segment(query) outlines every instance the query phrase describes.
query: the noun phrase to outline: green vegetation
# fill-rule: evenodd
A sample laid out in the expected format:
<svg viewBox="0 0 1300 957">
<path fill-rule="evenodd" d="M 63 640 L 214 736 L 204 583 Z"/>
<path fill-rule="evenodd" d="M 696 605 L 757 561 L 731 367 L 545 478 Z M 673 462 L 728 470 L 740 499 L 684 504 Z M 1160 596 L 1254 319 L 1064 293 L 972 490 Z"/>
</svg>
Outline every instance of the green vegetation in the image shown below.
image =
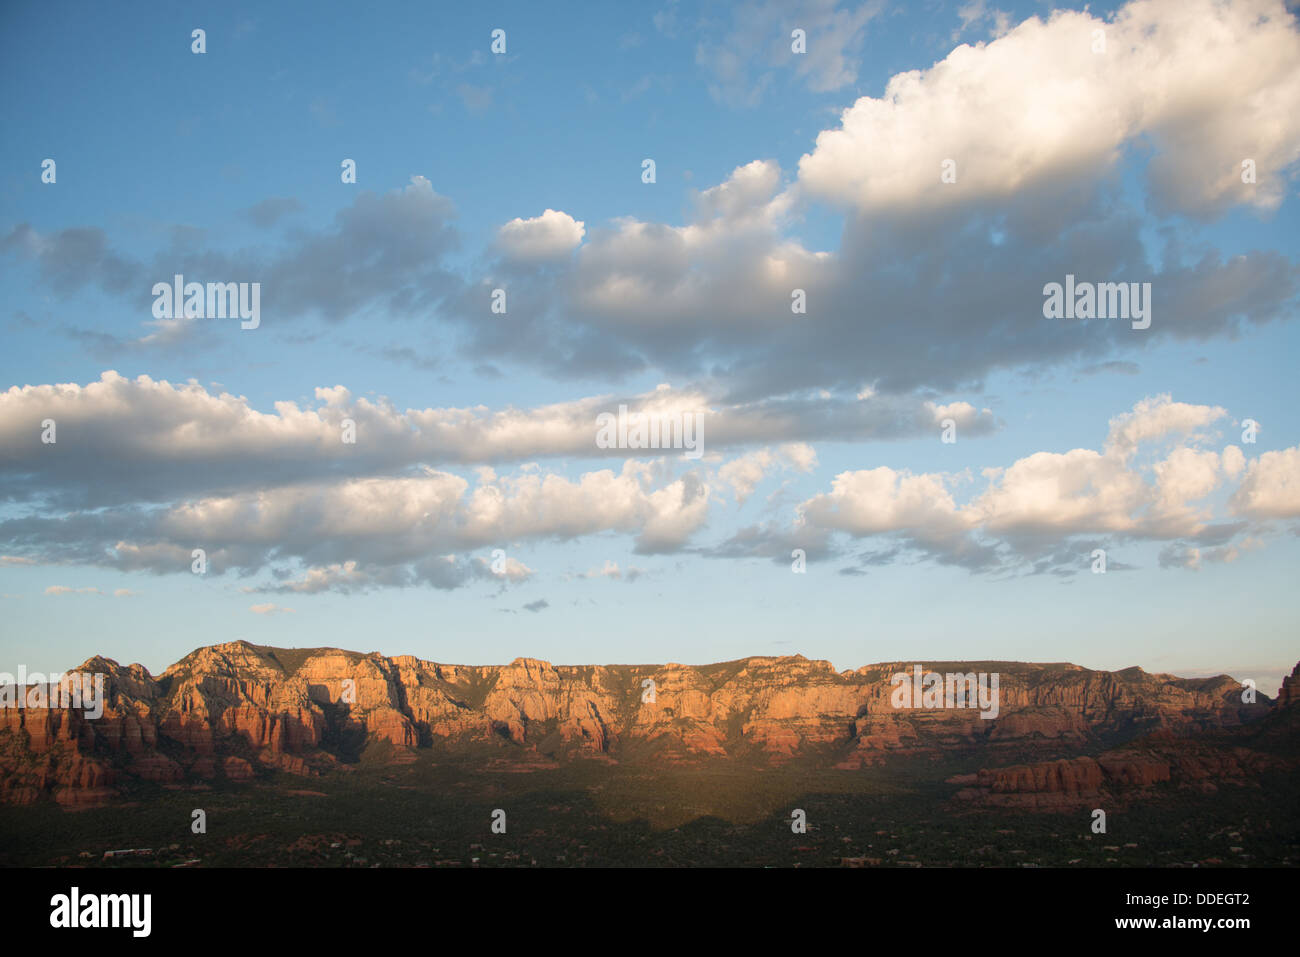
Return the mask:
<svg viewBox="0 0 1300 957">
<path fill-rule="evenodd" d="M 200 866 L 840 866 L 843 858 L 861 866 L 1285 866 L 1300 863 L 1300 826 L 1293 803 L 1300 774 L 1276 771 L 1247 786 L 1222 785 L 1212 794 L 1166 787 L 1138 806 L 1108 808 L 1108 834 L 1092 835 L 1088 810 L 1054 813 L 968 809 L 950 801 L 956 788 L 943 779 L 955 769 L 919 759 L 861 771 L 820 770 L 809 763 L 774 768 L 731 761 L 679 767 L 647 761 L 618 765 L 592 759 L 524 772 L 491 744 L 453 758 L 420 752 L 415 764 L 391 764 L 397 748 L 372 744 L 362 751 L 358 765 L 315 779 L 272 773 L 249 784 L 185 791 L 141 783 L 121 806 L 68 813 L 50 805 L 0 808 L 0 865 L 171 866 L 197 859 Z M 151 847 L 155 856 L 104 861 L 104 850 Z M 789 815 L 795 807 L 807 811 L 808 833 L 792 834 Z M 507 834 L 492 834 L 489 821 L 496 807 L 507 811 Z M 207 811 L 208 834 L 189 832 L 193 808 Z"/>
</svg>

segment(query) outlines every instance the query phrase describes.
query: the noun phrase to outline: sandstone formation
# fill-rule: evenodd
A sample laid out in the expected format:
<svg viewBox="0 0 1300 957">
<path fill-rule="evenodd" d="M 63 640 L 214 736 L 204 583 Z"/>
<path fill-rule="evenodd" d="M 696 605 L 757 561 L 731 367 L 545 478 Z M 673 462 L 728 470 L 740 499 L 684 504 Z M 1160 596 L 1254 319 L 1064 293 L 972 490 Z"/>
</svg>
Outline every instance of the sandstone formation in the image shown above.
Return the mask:
<svg viewBox="0 0 1300 957">
<path fill-rule="evenodd" d="M 991 769 L 950 779 L 951 783 L 972 785 L 957 792 L 956 801 L 983 805 L 1045 810 L 1109 806 L 1149 793 L 1156 786 L 1166 784 L 1209 791 L 1223 784 L 1248 785 L 1262 771 L 1282 766 L 1282 759 L 1245 748 L 1216 749 L 1196 742 L 1167 740 L 1160 743 L 1145 741 L 1143 746 L 1107 751 L 1099 755 Z"/>
<path fill-rule="evenodd" d="M 1274 706 L 1262 720 L 1248 729 L 1234 729 L 1221 734 L 1183 737 L 1161 730 L 1095 756 L 982 769 L 977 774 L 955 775 L 948 782 L 961 786 L 955 797 L 955 805 L 1012 807 L 1037 810 L 1062 810 L 1122 804 L 1163 786 L 1211 792 L 1222 786 L 1251 786 L 1263 771 L 1300 765 L 1300 665 L 1285 679 Z"/>
<path fill-rule="evenodd" d="M 1296 704 L 1300 699 L 1300 663 L 1298 663 L 1290 676 L 1285 677 L 1277 699 L 1278 707 L 1286 707 Z"/>
<path fill-rule="evenodd" d="M 997 672 L 1001 674 L 999 716 L 987 721 L 973 708 L 898 710 L 891 703 L 890 677 L 914 663 L 887 663 L 837 673 L 829 662 L 790 657 L 757 657 L 706 666 L 666 665 L 559 666 L 523 657 L 503 666 L 467 666 L 330 649 L 273 649 L 241 641 L 200 648 L 155 677 L 144 668 L 95 657 L 76 670 L 106 675 L 103 717 L 92 720 L 75 708 L 0 708 L 0 801 L 18 803 L 52 800 L 72 807 L 112 801 L 141 781 L 177 787 L 214 780 L 247 781 L 276 770 L 306 776 L 332 772 L 377 745 L 391 762 L 414 761 L 420 753 L 467 754 L 490 748 L 484 760 L 539 764 L 582 757 L 684 763 L 722 758 L 773 762 L 806 759 L 849 770 L 908 755 L 937 758 L 971 751 L 996 757 L 1093 751 L 1157 731 L 1179 734 L 1241 726 L 1270 714 L 1271 701 L 1242 704 L 1239 684 L 1231 678 L 1184 679 L 1131 669 L 1110 673 L 1064 664 L 930 662 L 925 669 L 941 672 Z M 1112 760 L 1099 757 L 981 772 L 973 790 L 991 795 L 1086 794 L 1114 779 L 1154 780 L 1187 772 L 1164 758 Z M 1289 702 L 1297 695 L 1294 675 L 1281 692 Z"/>
</svg>

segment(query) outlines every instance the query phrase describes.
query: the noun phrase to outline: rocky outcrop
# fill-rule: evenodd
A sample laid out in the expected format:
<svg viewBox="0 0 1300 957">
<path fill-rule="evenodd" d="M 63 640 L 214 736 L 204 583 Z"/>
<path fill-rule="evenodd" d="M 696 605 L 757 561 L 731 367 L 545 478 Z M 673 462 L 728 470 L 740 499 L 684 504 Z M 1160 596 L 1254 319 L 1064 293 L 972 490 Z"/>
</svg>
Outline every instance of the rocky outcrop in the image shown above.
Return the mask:
<svg viewBox="0 0 1300 957">
<path fill-rule="evenodd" d="M 974 774 L 957 775 L 947 780 L 958 787 L 954 800 L 955 806 L 999 806 L 1040 810 L 1073 809 L 1125 803 L 1163 786 L 1211 791 L 1221 786 L 1249 786 L 1264 770 L 1300 767 L 1300 663 L 1285 679 L 1276 700 L 1261 719 L 1246 729 L 1231 719 L 1220 725 L 1221 733 L 1186 737 L 1173 733 L 1179 722 L 1166 722 L 1166 726 L 1123 747 L 1103 751 L 1096 756 L 985 768 Z M 1224 686 L 1219 679 L 1208 679 L 1230 699 L 1239 693 L 1239 685 Z"/>
<path fill-rule="evenodd" d="M 1114 807 L 1146 795 L 1159 786 L 1213 791 L 1222 785 L 1247 786 L 1263 771 L 1289 765 L 1286 759 L 1228 743 L 1179 738 L 1167 733 L 1146 737 L 1136 744 L 1097 755 L 980 770 L 977 774 L 953 776 L 948 783 L 963 785 L 953 799 L 959 805 L 1010 807 L 1038 810 L 1069 810 L 1092 807 Z"/>
<path fill-rule="evenodd" d="M 1229 677 L 1190 680 L 1129 669 L 1111 674 L 1063 664 L 931 662 L 925 671 L 1000 674 L 997 718 L 984 719 L 976 707 L 896 709 L 890 679 L 913 663 L 888 663 L 838 673 L 829 662 L 790 657 L 757 657 L 713 665 L 561 666 L 523 657 L 503 666 L 465 666 L 331 649 L 276 649 L 235 642 L 198 649 L 159 675 L 97 656 L 77 671 L 104 674 L 104 711 L 96 720 L 73 708 L 0 708 L 0 800 L 23 803 L 51 799 L 70 804 L 99 802 L 139 785 L 185 786 L 216 779 L 243 781 L 274 770 L 303 775 L 326 773 L 380 743 L 390 761 L 411 761 L 423 748 L 445 753 L 483 745 L 523 764 L 584 757 L 618 760 L 648 756 L 670 763 L 723 758 L 775 762 L 807 758 L 849 770 L 907 755 L 937 758 L 970 751 L 1019 757 L 1093 750 L 1158 730 L 1176 734 L 1238 726 L 1269 714 L 1271 703 L 1243 704 L 1238 683 Z M 1151 766 L 1129 768 L 1083 759 L 984 772 L 972 790 L 994 795 L 1072 795 L 1159 773 Z M 1294 676 L 1282 691 L 1294 697 Z"/>
<path fill-rule="evenodd" d="M 1278 708 L 1285 708 L 1294 706 L 1300 702 L 1300 663 L 1298 663 L 1290 676 L 1284 677 L 1277 699 Z"/>
</svg>

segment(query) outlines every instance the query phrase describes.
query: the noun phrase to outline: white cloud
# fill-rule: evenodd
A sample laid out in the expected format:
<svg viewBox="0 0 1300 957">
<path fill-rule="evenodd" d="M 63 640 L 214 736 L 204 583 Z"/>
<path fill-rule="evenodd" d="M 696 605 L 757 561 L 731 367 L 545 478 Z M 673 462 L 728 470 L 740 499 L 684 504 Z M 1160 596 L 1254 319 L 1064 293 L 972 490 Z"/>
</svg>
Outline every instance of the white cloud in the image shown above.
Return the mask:
<svg viewBox="0 0 1300 957">
<path fill-rule="evenodd" d="M 751 496 L 758 485 L 773 468 L 790 468 L 807 473 L 817 466 L 816 451 L 807 443 L 788 443 L 776 449 L 764 448 L 740 456 L 727 462 L 718 469 L 719 479 L 733 489 L 737 503 L 742 504 Z"/>
<path fill-rule="evenodd" d="M 967 529 L 969 522 L 959 511 L 941 475 L 915 474 L 882 466 L 872 469 L 840 473 L 833 479 L 831 492 L 812 497 L 798 508 L 803 519 L 814 525 L 846 531 L 857 536 L 907 530 L 929 539 L 948 538 Z"/>
<path fill-rule="evenodd" d="M 97 504 L 139 498 L 143 471 L 149 473 L 148 493 L 162 500 L 171 495 L 202 495 L 206 488 L 256 488 L 314 478 L 324 469 L 347 476 L 383 473 L 427 463 L 466 464 L 518 461 L 541 456 L 624 458 L 637 450 L 598 448 L 596 416 L 628 404 L 629 411 L 663 416 L 700 415 L 708 450 L 800 439 L 893 437 L 928 432 L 934 421 L 934 405 L 913 398 L 884 396 L 861 402 L 792 397 L 749 403 L 723 403 L 696 388 L 675 389 L 665 385 L 639 395 L 590 397 L 528 409 L 474 407 L 397 410 L 387 399 L 354 398 L 344 386 L 317 387 L 315 408 L 278 400 L 270 413 L 256 410 L 244 396 L 210 392 L 196 382 L 176 384 L 142 375 L 132 380 L 108 370 L 95 383 L 15 386 L 0 394 L 0 490 L 19 500 L 75 491 Z M 958 402 L 946 407 L 956 416 L 964 437 L 993 430 L 992 413 Z M 52 458 L 29 423 L 55 418 L 62 455 Z M 341 444 L 342 421 L 351 418 L 361 439 L 352 447 Z M 660 450 L 645 450 L 648 458 L 658 458 Z"/>
<path fill-rule="evenodd" d="M 1176 403 L 1166 395 L 1141 400 L 1132 411 L 1112 419 L 1106 449 L 1032 453 L 1005 467 L 984 469 L 987 487 L 962 504 L 952 497 L 961 478 L 934 473 L 917 475 L 885 467 L 837 474 L 830 490 L 799 505 L 797 525 L 856 536 L 894 535 L 940 559 L 988 564 L 990 548 L 1032 559 L 1060 549 L 1074 537 L 1194 541 L 1166 548 L 1159 561 L 1165 567 L 1197 567 L 1204 561 L 1233 561 L 1246 549 L 1262 545 L 1257 536 L 1231 543 L 1247 526 L 1217 519 L 1211 495 L 1244 470 L 1242 452 L 1230 444 L 1221 453 L 1195 446 L 1210 439 L 1200 431 L 1226 414 L 1222 408 Z M 1245 467 L 1245 477 L 1229 503 L 1229 511 L 1252 519 L 1300 517 L 1300 448 L 1265 453 Z M 1166 456 L 1147 464 L 1135 453 L 1176 436 L 1181 440 Z"/>
<path fill-rule="evenodd" d="M 702 223 L 718 218 L 733 222 L 757 216 L 770 220 L 781 207 L 773 207 L 770 203 L 780 185 L 781 169 L 774 161 L 756 160 L 746 165 L 736 168 L 725 182 L 701 191 L 696 198 L 697 211 Z"/>
<path fill-rule="evenodd" d="M 1230 504 L 1236 513 L 1259 519 L 1283 519 L 1300 517 L 1300 446 L 1287 449 L 1264 452 L 1248 464 L 1245 476 Z"/>
<path fill-rule="evenodd" d="M 212 572 L 269 573 L 272 580 L 248 590 L 288 594 L 423 585 L 450 589 L 473 582 L 519 583 L 535 575 L 512 551 L 516 543 L 565 540 L 612 533 L 631 536 L 637 553 L 675 552 L 685 548 L 707 524 L 715 485 L 729 487 L 741 503 L 777 468 L 809 472 L 818 464 L 815 450 L 804 442 L 759 448 L 729 461 L 714 456 L 678 475 L 678 459 L 625 460 L 620 470 L 596 469 L 572 478 L 531 466 L 503 474 L 492 468 L 477 469 L 477 482 L 426 466 L 417 473 L 262 483 L 254 489 L 210 493 L 145 510 L 131 503 L 0 522 L 0 535 L 10 559 L 178 573 L 189 572 L 195 545 L 205 548 Z M 962 502 L 955 495 L 970 482 L 970 474 L 915 473 L 886 466 L 840 472 L 827 490 L 798 505 L 792 529 L 745 530 L 715 554 L 770 554 L 821 542 L 836 531 L 854 537 L 891 536 L 941 562 L 988 568 L 1015 556 L 1028 560 L 1085 535 L 1184 542 L 1182 547 L 1237 549 L 1248 522 L 1216 520 L 1214 494 L 1227 480 L 1241 480 L 1229 510 L 1250 520 L 1300 516 L 1300 450 L 1269 451 L 1248 463 L 1238 447 L 1204 448 L 1210 427 L 1227 413 L 1219 407 L 1178 403 L 1166 395 L 1145 399 L 1111 421 L 1103 450 L 1036 451 L 1004 467 L 984 469 L 986 485 Z M 976 415 L 967 403 L 919 405 L 915 413 L 931 427 L 938 417 Z M 350 401 L 344 389 L 321 389 L 319 398 L 330 407 Z M 677 402 L 672 390 L 655 390 L 646 404 Z M 592 575 L 633 577 L 611 561 Z M 506 551 L 505 566 L 486 557 L 498 548 Z M 48 595 L 73 593 L 67 586 L 50 586 Z"/>
<path fill-rule="evenodd" d="M 842 114 L 840 128 L 820 133 L 814 150 L 799 161 L 800 184 L 812 195 L 861 210 L 915 210 L 988 197 L 1006 197 L 1047 180 L 1099 175 L 1115 164 L 1124 145 L 1147 136 L 1157 149 L 1147 172 L 1154 197 L 1165 210 L 1209 214 L 1236 202 L 1274 209 L 1286 194 L 1282 170 L 1297 160 L 1295 145 L 1300 135 L 1300 70 L 1300 41 L 1291 16 L 1278 0 L 1139 0 L 1120 9 L 1111 22 L 1077 11 L 1055 11 L 1046 22 L 1033 17 L 988 44 L 960 45 L 933 67 L 894 75 L 880 98 L 862 97 Z M 958 165 L 956 183 L 940 183 L 940 162 L 951 157 Z M 1259 183 L 1248 186 L 1241 183 L 1241 161 L 1254 159 Z M 1105 31 L 1105 53 L 1093 52 L 1094 29 Z"/>
<path fill-rule="evenodd" d="M 1168 393 L 1140 400 L 1131 411 L 1111 419 L 1107 448 L 1126 458 L 1140 443 L 1161 439 L 1171 435 L 1192 435 L 1198 430 L 1225 416 L 1224 408 L 1173 402 Z"/>
<path fill-rule="evenodd" d="M 510 553 L 501 566 L 479 555 L 466 563 L 454 558 L 460 550 L 494 550 L 516 541 L 570 539 L 609 531 L 632 535 L 640 552 L 679 550 L 708 517 L 709 487 L 694 472 L 657 478 L 667 465 L 626 461 L 620 473 L 608 469 L 586 472 L 577 479 L 532 471 L 497 477 L 473 487 L 462 477 L 430 469 L 418 476 L 317 481 L 200 498 L 141 514 L 132 506 L 81 513 L 59 520 L 82 536 L 76 544 L 42 544 L 45 561 L 90 563 L 163 572 L 190 571 L 193 544 L 203 543 L 212 572 L 273 570 L 279 583 L 271 590 L 305 592 L 420 583 L 449 588 L 472 580 L 523 581 L 534 572 Z M 289 580 L 295 563 L 308 569 L 300 578 Z"/>
<path fill-rule="evenodd" d="M 501 227 L 497 237 L 497 245 L 508 258 L 523 262 L 545 262 L 564 256 L 580 245 L 585 234 L 585 224 L 566 213 L 548 208 L 540 216 L 528 219 L 516 218 Z"/>
</svg>

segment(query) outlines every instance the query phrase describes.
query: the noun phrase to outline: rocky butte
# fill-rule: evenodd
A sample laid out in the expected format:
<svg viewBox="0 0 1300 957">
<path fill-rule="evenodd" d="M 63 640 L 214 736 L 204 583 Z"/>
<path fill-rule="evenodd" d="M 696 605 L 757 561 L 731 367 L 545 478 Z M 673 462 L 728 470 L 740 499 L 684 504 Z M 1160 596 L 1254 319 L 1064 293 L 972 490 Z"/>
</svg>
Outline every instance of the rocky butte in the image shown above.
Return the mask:
<svg viewBox="0 0 1300 957">
<path fill-rule="evenodd" d="M 712 665 L 559 666 L 523 657 L 503 666 L 466 666 L 332 649 L 276 649 L 240 641 L 200 648 L 155 677 L 143 667 L 94 657 L 75 670 L 104 676 L 103 716 L 92 721 L 74 707 L 0 709 L 0 802 L 25 804 L 51 800 L 65 806 L 89 806 L 118 800 L 133 780 L 171 784 L 249 780 L 275 770 L 306 776 L 332 773 L 376 744 L 389 761 L 410 763 L 425 754 L 466 753 L 484 761 L 551 762 L 586 758 L 609 762 L 641 760 L 682 763 L 728 760 L 774 763 L 803 759 L 849 772 L 902 757 L 941 759 L 960 754 L 995 766 L 1033 755 L 1081 755 L 1061 763 L 1010 765 L 956 780 L 966 804 L 1003 803 L 1044 806 L 1085 799 L 1109 781 L 1152 781 L 1193 772 L 1166 757 L 1107 751 L 1152 734 L 1162 743 L 1262 722 L 1297 699 L 1296 677 L 1288 678 L 1277 705 L 1261 694 L 1256 703 L 1242 703 L 1242 684 L 1227 676 L 1189 680 L 1130 668 L 1116 672 L 1094 671 L 1075 665 L 1008 662 L 923 662 L 927 671 L 999 673 L 1000 706 L 996 719 L 983 720 L 979 709 L 899 709 L 892 706 L 890 676 L 913 667 L 913 662 L 882 663 L 844 672 L 802 656 L 750 658 Z M 1228 768 L 1217 750 L 1212 773 L 1233 773 L 1248 756 Z"/>
<path fill-rule="evenodd" d="M 1300 663 L 1284 681 L 1276 702 L 1260 722 L 1249 726 L 1182 736 L 1164 728 L 1095 755 L 982 770 L 949 778 L 949 783 L 963 786 L 955 796 L 954 805 L 996 806 L 1035 810 L 1072 810 L 1095 805 L 1107 799 L 1127 800 L 1148 793 L 1158 785 L 1173 785 L 1211 794 L 1224 784 L 1254 786 L 1263 772 L 1300 767 Z"/>
</svg>

